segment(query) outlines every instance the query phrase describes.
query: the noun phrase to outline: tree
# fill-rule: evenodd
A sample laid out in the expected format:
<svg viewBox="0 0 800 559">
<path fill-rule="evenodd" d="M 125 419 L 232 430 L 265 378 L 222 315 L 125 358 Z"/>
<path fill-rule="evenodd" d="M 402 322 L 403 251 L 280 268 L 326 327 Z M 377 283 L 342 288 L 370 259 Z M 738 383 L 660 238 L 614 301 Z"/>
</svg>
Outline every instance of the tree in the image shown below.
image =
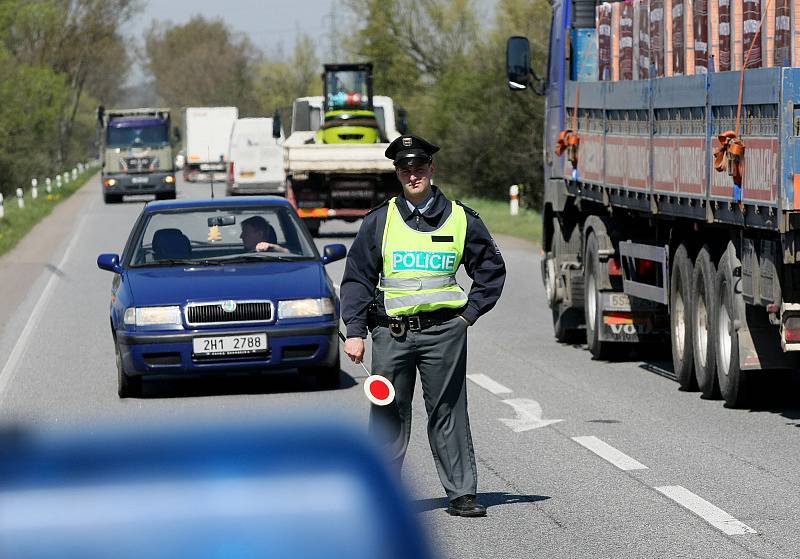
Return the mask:
<svg viewBox="0 0 800 559">
<path fill-rule="evenodd" d="M 443 148 L 437 157 L 438 175 L 441 180 L 458 186 L 459 190 L 497 198 L 506 197 L 510 185 L 516 183 L 538 185 L 541 181 L 543 102 L 529 92 L 514 95 L 507 89 L 504 64 L 506 37 L 517 34 L 531 37 L 535 67 L 546 59 L 547 26 L 541 23 L 550 20 L 550 8 L 546 0 L 501 0 L 496 7 L 495 21 L 491 29 L 481 28 L 472 0 L 347 0 L 357 31 L 347 45 L 352 56 L 375 62 L 375 92 L 390 95 L 407 108 L 412 131 L 422 134 Z M 528 192 L 540 193 L 541 189 L 528 188 Z"/>
<path fill-rule="evenodd" d="M 174 107 L 199 106 L 238 106 L 242 115 L 258 113 L 257 102 L 253 90 L 257 53 L 247 38 L 235 33 L 221 19 L 209 20 L 195 15 L 189 22 L 180 26 L 174 26 L 168 23 L 157 23 L 145 36 L 145 52 L 147 68 L 154 78 L 156 90 L 165 103 Z"/>
<path fill-rule="evenodd" d="M 258 67 L 256 86 L 256 95 L 263 114 L 270 114 L 279 109 L 283 118 L 289 117 L 288 109 L 296 98 L 315 95 L 322 95 L 322 83 L 320 62 L 316 55 L 314 41 L 307 35 L 301 34 L 296 41 L 293 53 L 288 60 L 281 60 L 281 55 L 263 60 Z M 286 119 L 287 128 L 292 124 Z"/>
</svg>

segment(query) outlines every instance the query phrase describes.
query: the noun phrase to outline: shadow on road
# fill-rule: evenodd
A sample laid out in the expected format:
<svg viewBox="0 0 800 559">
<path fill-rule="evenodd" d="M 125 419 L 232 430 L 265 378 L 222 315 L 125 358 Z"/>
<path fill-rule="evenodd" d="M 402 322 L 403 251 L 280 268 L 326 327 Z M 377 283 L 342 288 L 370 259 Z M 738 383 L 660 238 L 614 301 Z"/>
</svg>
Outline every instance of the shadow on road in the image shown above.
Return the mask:
<svg viewBox="0 0 800 559">
<path fill-rule="evenodd" d="M 550 496 L 532 495 L 517 495 L 504 492 L 485 492 L 477 494 L 477 501 L 488 508 L 500 505 L 527 503 L 533 503 L 550 499 Z M 416 511 L 421 513 L 438 509 L 446 509 L 449 503 L 448 498 L 433 498 L 414 501 L 413 506 Z"/>
<path fill-rule="evenodd" d="M 256 394 L 274 394 L 319 391 L 328 391 L 316 387 L 313 378 L 301 375 L 295 371 L 276 373 L 268 373 L 261 375 L 245 375 L 205 376 L 175 379 L 150 379 L 143 382 L 143 399 L 221 396 Z M 347 389 L 357 384 L 353 377 L 340 370 L 340 388 L 335 390 Z"/>
</svg>

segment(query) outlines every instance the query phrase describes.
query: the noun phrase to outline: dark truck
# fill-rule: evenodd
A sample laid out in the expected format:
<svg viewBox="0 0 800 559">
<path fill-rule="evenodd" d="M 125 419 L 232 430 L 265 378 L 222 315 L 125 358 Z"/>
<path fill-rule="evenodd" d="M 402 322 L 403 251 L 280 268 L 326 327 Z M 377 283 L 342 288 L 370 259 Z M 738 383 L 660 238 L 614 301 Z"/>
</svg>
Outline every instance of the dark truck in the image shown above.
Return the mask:
<svg viewBox="0 0 800 559">
<path fill-rule="evenodd" d="M 673 0 L 668 11 L 660 0 L 600 4 L 592 0 L 553 0 L 548 65 L 544 79 L 537 79 L 531 69 L 528 39 L 512 36 L 507 47 L 508 84 L 512 90 L 532 89 L 545 97 L 543 240 L 542 274 L 557 341 L 568 341 L 585 332 L 587 347 L 596 359 L 607 358 L 626 345 L 671 341 L 675 377 L 683 389 L 699 389 L 705 397 L 723 397 L 729 407 L 746 406 L 754 383 L 769 370 L 797 368 L 800 342 L 800 75 L 792 48 L 787 5 L 770 13 L 758 0 L 746 0 L 744 17 L 732 24 L 730 4 Z M 774 18 L 761 34 L 761 18 Z"/>
<path fill-rule="evenodd" d="M 121 203 L 123 195 L 144 194 L 154 194 L 157 199 L 175 199 L 176 193 L 173 147 L 170 138 L 170 110 L 163 108 L 116 109 L 108 110 L 101 106 L 98 110 L 98 121 L 100 144 L 100 158 L 102 163 L 101 180 L 103 196 L 106 203 Z"/>
</svg>

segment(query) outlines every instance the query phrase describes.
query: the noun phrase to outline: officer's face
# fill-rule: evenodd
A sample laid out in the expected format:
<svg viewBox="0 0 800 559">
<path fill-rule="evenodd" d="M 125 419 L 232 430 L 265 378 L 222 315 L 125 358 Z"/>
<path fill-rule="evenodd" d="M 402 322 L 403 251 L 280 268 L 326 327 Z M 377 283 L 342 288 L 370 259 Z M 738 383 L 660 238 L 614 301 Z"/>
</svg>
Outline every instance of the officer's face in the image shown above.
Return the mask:
<svg viewBox="0 0 800 559">
<path fill-rule="evenodd" d="M 432 162 L 418 161 L 410 160 L 408 164 L 396 167 L 396 171 L 398 178 L 403 186 L 406 198 L 412 199 L 421 199 L 427 196 L 430 189 L 431 180 L 435 167 Z"/>
</svg>

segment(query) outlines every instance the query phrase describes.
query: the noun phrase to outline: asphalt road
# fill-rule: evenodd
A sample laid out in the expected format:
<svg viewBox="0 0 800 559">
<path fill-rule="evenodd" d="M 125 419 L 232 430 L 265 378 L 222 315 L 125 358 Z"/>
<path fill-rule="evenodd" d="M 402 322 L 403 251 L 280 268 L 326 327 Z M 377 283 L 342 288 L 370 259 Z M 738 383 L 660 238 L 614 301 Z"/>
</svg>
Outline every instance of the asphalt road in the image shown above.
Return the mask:
<svg viewBox="0 0 800 559">
<path fill-rule="evenodd" d="M 456 558 L 697 557 L 797 557 L 800 549 L 800 399 L 796 377 L 765 377 L 756 409 L 726 410 L 720 401 L 701 400 L 697 394 L 677 391 L 666 353 L 651 349 L 613 363 L 592 361 L 585 349 L 555 343 L 539 277 L 537 249 L 526 242 L 499 238 L 509 273 L 506 290 L 496 309 L 470 328 L 469 391 L 471 422 L 478 463 L 480 500 L 489 507 L 486 519 L 449 518 L 426 438 L 424 408 L 419 390 L 415 402 L 415 429 L 403 478 L 439 556 Z M 360 368 L 343 359 L 343 389 L 319 392 L 291 374 L 268 378 L 197 379 L 149 384 L 144 399 L 119 400 L 116 395 L 116 374 L 107 314 L 111 275 L 96 268 L 95 259 L 100 252 L 120 252 L 143 200 L 104 206 L 94 180 L 31 233 L 18 249 L 0 260 L 0 279 L 7 288 L 0 312 L 4 327 L 0 344 L 0 422 L 39 425 L 94 425 L 117 422 L 186 420 L 196 416 L 319 415 L 365 423 L 368 411 L 359 382 L 366 376 Z M 351 242 L 359 224 L 324 224 L 318 243 Z M 179 183 L 179 197 L 207 197 L 209 185 Z M 343 261 L 327 267 L 336 283 L 341 279 Z"/>
</svg>

